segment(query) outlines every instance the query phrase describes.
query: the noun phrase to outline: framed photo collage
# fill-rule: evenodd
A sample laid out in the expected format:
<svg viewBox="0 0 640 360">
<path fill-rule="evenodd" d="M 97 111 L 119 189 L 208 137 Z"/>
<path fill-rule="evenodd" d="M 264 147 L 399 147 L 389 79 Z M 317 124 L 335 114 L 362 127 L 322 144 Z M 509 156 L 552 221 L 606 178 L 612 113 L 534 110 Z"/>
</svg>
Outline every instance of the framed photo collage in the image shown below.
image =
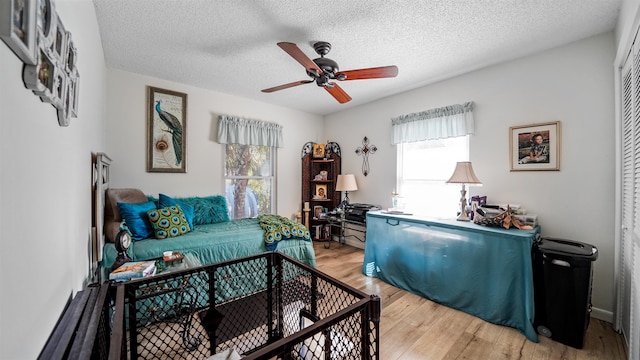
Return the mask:
<svg viewBox="0 0 640 360">
<path fill-rule="evenodd" d="M 24 63 L 23 76 L 25 87 L 33 91 L 43 102 L 52 104 L 57 110 L 58 121 L 60 126 L 69 126 L 70 118 L 78 115 L 79 74 L 76 66 L 77 60 L 77 50 L 72 39 L 71 33 L 65 29 L 62 21 L 55 10 L 53 0 L 8 0 L 0 2 L 0 37 L 8 46 Z"/>
</svg>

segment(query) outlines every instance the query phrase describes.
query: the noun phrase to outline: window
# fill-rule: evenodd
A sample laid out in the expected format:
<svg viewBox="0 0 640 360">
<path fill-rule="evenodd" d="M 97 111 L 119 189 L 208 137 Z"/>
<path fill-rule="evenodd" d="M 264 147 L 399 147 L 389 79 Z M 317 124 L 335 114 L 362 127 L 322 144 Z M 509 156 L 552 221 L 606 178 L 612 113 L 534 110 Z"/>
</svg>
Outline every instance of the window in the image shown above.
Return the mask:
<svg viewBox="0 0 640 360">
<path fill-rule="evenodd" d="M 229 207 L 229 215 L 231 219 L 254 217 L 260 214 L 273 213 L 274 206 L 275 162 L 275 147 L 251 145 L 226 144 L 225 169 L 225 187 L 226 197 Z"/>
<path fill-rule="evenodd" d="M 397 189 L 407 210 L 423 215 L 435 217 L 453 217 L 460 211 L 460 194 L 461 186 L 457 184 L 449 184 L 445 183 L 452 175 L 458 161 L 468 161 L 469 156 L 468 135 L 443 139 L 427 140 L 397 144 L 397 150 L 398 162 Z"/>
</svg>

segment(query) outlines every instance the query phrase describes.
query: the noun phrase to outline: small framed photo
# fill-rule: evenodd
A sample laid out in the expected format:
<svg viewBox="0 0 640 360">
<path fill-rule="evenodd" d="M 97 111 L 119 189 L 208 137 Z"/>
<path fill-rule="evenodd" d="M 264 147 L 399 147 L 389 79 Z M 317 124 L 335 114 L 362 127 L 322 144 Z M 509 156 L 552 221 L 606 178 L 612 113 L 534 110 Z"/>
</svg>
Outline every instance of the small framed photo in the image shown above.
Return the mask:
<svg viewBox="0 0 640 360">
<path fill-rule="evenodd" d="M 36 0 L 4 0 L 0 2 L 0 37 L 23 62 L 28 65 L 36 65 L 37 57 L 37 35 Z"/>
<path fill-rule="evenodd" d="M 40 96 L 43 102 L 53 103 L 53 99 L 55 86 L 55 77 L 56 67 L 54 62 L 45 50 L 41 46 L 38 51 L 37 61 L 37 65 L 25 65 L 23 69 L 23 80 L 27 88 L 32 90 L 36 95 Z"/>
<path fill-rule="evenodd" d="M 36 21 L 39 41 L 46 47 L 50 46 L 53 40 L 53 35 L 57 18 L 54 8 L 53 0 L 37 0 L 36 13 Z"/>
<path fill-rule="evenodd" d="M 59 125 L 64 127 L 69 125 L 71 116 L 71 103 L 73 100 L 72 88 L 72 84 L 71 79 L 65 72 L 61 71 L 60 74 L 64 77 L 64 82 L 60 85 L 62 86 L 61 103 L 54 105 L 56 106 Z"/>
<path fill-rule="evenodd" d="M 326 200 L 327 198 L 327 185 L 325 184 L 316 184 L 315 187 L 315 191 L 313 197 L 313 199 L 318 200 Z"/>
<path fill-rule="evenodd" d="M 319 219 L 321 215 L 319 215 L 323 213 L 323 206 L 315 206 L 313 207 L 314 213 L 314 218 Z"/>
<path fill-rule="evenodd" d="M 186 141 L 187 109 L 187 94 L 148 86 L 148 123 L 147 146 L 147 172 L 163 172 L 186 173 Z"/>
<path fill-rule="evenodd" d="M 74 67 L 73 71 L 69 75 L 69 88 L 70 100 L 69 98 L 70 112 L 72 117 L 77 118 L 78 116 L 78 105 L 79 83 L 79 74 L 77 68 Z"/>
<path fill-rule="evenodd" d="M 65 71 L 70 74 L 76 69 L 77 55 L 77 50 L 72 40 L 70 32 L 67 32 L 66 37 L 67 42 L 65 46 L 66 52 L 65 60 L 64 65 Z"/>
<path fill-rule="evenodd" d="M 324 158 L 325 154 L 325 144 L 317 144 L 317 143 L 313 145 L 313 158 Z"/>
<path fill-rule="evenodd" d="M 509 133 L 510 139 L 510 155 L 511 171 L 539 171 L 541 170 L 560 171 L 560 150 L 561 140 L 560 121 L 510 127 Z"/>
<path fill-rule="evenodd" d="M 66 58 L 67 56 L 66 50 L 68 40 L 67 39 L 68 33 L 64 27 L 60 18 L 57 13 L 55 13 L 56 19 L 55 25 L 55 30 L 53 34 L 53 41 L 51 45 L 51 52 L 53 55 L 54 59 L 59 65 L 63 70 L 65 67 Z"/>
</svg>

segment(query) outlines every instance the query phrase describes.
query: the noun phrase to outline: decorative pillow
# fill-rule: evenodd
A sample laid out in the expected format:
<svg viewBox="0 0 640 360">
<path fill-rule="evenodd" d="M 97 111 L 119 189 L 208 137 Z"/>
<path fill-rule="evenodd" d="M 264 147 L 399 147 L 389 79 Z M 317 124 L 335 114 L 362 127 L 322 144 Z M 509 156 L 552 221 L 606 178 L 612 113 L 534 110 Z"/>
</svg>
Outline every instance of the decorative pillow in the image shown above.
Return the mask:
<svg viewBox="0 0 640 360">
<path fill-rule="evenodd" d="M 179 205 L 184 213 L 190 228 L 190 229 L 194 229 L 194 223 L 193 225 L 194 215 L 194 206 L 186 203 L 178 199 L 173 198 L 161 193 L 159 196 L 158 207 L 162 208 L 175 205 Z"/>
<path fill-rule="evenodd" d="M 160 209 L 154 209 L 147 212 L 149 220 L 153 227 L 156 239 L 164 239 L 168 237 L 175 237 L 186 234 L 191 231 L 184 212 L 179 205 L 174 205 L 172 206 L 164 207 Z"/>
<path fill-rule="evenodd" d="M 153 236 L 154 232 L 151 224 L 148 219 L 147 212 L 156 208 L 155 202 L 135 203 L 137 204 L 117 202 L 117 207 L 131 234 L 133 240 L 142 240 Z"/>
<path fill-rule="evenodd" d="M 230 221 L 228 211 L 226 197 L 219 195 L 214 195 L 216 196 L 202 197 L 175 198 L 183 203 L 193 206 L 194 210 L 193 225 L 210 224 Z"/>
</svg>

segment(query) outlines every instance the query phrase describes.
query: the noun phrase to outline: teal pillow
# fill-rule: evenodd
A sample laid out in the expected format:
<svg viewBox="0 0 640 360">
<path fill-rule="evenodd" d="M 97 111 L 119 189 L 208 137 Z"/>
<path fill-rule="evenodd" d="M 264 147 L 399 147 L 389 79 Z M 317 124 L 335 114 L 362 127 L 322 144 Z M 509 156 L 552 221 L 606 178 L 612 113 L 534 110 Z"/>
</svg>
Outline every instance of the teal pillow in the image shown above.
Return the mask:
<svg viewBox="0 0 640 360">
<path fill-rule="evenodd" d="M 156 239 L 164 239 L 168 237 L 176 237 L 185 234 L 191 231 L 184 212 L 179 205 L 175 205 L 166 207 L 158 209 L 154 209 L 147 212 L 149 220 L 153 227 Z"/>
<path fill-rule="evenodd" d="M 194 215 L 194 208 L 193 206 L 182 201 L 178 199 L 173 198 L 161 193 L 159 196 L 158 207 L 162 208 L 175 205 L 179 205 L 184 213 L 190 228 L 194 230 L 194 223 L 193 225 Z"/>
<path fill-rule="evenodd" d="M 178 198 L 175 199 L 187 204 L 193 206 L 194 210 L 193 225 L 210 224 L 230 221 L 227 206 L 227 202 L 225 197 L 220 195 L 214 195 L 216 196 L 200 197 Z"/>
<path fill-rule="evenodd" d="M 117 202 L 117 206 L 124 221 L 125 221 L 126 225 L 131 233 L 133 240 L 142 240 L 148 238 L 153 237 L 154 233 L 153 228 L 148 219 L 147 212 L 156 208 L 155 202 L 135 203 L 137 204 Z"/>
</svg>

